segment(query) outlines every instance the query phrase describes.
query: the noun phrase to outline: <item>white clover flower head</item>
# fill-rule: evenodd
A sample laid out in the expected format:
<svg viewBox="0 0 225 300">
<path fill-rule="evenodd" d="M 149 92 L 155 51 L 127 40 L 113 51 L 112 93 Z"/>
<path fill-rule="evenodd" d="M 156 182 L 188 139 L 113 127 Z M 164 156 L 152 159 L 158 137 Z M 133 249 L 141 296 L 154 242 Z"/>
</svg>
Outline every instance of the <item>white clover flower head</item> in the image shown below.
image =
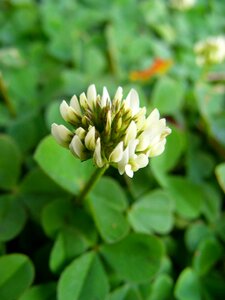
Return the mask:
<svg viewBox="0 0 225 300">
<path fill-rule="evenodd" d="M 126 173 L 129 177 L 133 177 L 134 172 L 148 165 L 149 158 L 160 155 L 164 150 L 166 142 L 166 136 L 171 133 L 171 129 L 166 126 L 166 119 L 160 119 L 159 111 L 155 108 L 147 118 L 146 115 L 146 108 L 139 108 L 139 97 L 137 92 L 133 88 L 123 101 L 123 91 L 121 87 L 118 88 L 112 101 L 107 90 L 104 86 L 102 96 L 98 95 L 94 84 L 89 86 L 87 94 L 82 93 L 79 98 L 73 95 L 69 106 L 64 100 L 60 106 L 60 111 L 64 120 L 72 125 L 73 130 L 68 129 L 62 125 L 52 124 L 52 134 L 58 143 L 63 146 L 69 148 L 73 155 L 77 157 L 83 161 L 92 158 L 96 166 L 100 168 L 110 165 L 117 168 L 120 174 Z"/>
<path fill-rule="evenodd" d="M 196 4 L 196 0 L 171 0 L 170 3 L 173 8 L 177 9 L 182 11 L 187 10 L 191 8 Z"/>
<path fill-rule="evenodd" d="M 196 54 L 196 63 L 200 66 L 214 64 L 218 64 L 222 62 L 225 58 L 225 37 L 223 36 L 218 36 L 216 37 L 208 37 L 207 39 L 197 42 L 194 47 L 194 50 Z"/>
</svg>

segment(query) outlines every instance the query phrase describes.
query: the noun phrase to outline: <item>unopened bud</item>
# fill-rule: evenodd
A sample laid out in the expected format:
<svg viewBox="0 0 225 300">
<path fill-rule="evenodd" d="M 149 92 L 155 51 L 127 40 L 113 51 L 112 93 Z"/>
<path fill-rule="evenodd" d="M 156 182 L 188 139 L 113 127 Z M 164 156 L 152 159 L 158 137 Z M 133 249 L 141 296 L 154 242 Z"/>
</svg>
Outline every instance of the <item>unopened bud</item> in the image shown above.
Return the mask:
<svg viewBox="0 0 225 300">
<path fill-rule="evenodd" d="M 88 150 L 94 151 L 96 144 L 95 129 L 95 128 L 93 125 L 89 130 L 85 138 L 85 145 Z"/>
</svg>

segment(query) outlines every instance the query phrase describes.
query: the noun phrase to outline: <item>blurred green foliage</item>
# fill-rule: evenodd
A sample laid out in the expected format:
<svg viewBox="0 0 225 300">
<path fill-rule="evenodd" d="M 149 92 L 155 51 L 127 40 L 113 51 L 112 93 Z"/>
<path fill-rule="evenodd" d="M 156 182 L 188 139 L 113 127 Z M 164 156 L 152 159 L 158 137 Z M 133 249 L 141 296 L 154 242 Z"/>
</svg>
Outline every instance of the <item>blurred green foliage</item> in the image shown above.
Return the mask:
<svg viewBox="0 0 225 300">
<path fill-rule="evenodd" d="M 225 217 L 224 208 L 225 174 L 225 63 L 207 68 L 200 68 L 196 65 L 193 50 L 194 43 L 209 36 L 223 35 L 225 28 L 225 6 L 222 0 L 198 0 L 193 8 L 182 12 L 172 8 L 167 0 L 94 0 L 0 0 L 0 241 L 0 300 L 160 300 L 225 300 L 225 247 Z M 146 168 L 137 172 L 132 180 L 118 175 L 116 170 L 110 169 L 90 194 L 83 207 L 75 203 L 75 197 L 93 172 L 92 161 L 81 163 L 66 150 L 59 147 L 51 137 L 47 137 L 52 122 L 62 122 L 58 109 L 61 99 L 69 100 L 73 94 L 81 94 L 90 83 L 95 83 L 99 92 L 105 84 L 112 95 L 120 84 L 126 93 L 132 86 L 138 90 L 141 102 L 149 111 L 155 107 L 166 117 L 173 132 L 168 138 L 166 150 L 160 157 L 154 158 Z M 157 74 L 144 81 L 131 81 L 129 74 L 133 71 L 148 69 L 157 58 L 173 60 L 173 64 L 166 74 Z"/>
</svg>

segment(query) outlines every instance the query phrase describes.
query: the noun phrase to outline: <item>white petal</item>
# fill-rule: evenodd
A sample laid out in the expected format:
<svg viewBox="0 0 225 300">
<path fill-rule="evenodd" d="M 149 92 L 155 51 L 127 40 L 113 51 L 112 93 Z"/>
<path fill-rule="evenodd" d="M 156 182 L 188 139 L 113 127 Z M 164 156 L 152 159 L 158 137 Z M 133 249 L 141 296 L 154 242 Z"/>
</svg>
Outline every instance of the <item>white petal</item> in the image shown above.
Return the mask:
<svg viewBox="0 0 225 300">
<path fill-rule="evenodd" d="M 159 156 L 164 151 L 166 142 L 166 141 L 165 137 L 163 140 L 156 144 L 151 147 L 148 153 L 148 156 L 151 157 Z"/>
<path fill-rule="evenodd" d="M 125 173 L 131 178 L 132 178 L 134 173 L 130 164 L 127 164 L 125 167 Z"/>
<path fill-rule="evenodd" d="M 121 101 L 123 96 L 123 89 L 120 87 L 119 86 L 115 94 L 114 99 L 115 100 Z"/>
<path fill-rule="evenodd" d="M 101 106 L 102 108 L 106 106 L 108 102 L 112 101 L 110 99 L 110 97 L 108 91 L 106 87 L 103 87 L 103 92 L 101 100 Z"/>
<path fill-rule="evenodd" d="M 158 121 L 159 121 L 160 115 L 158 109 L 154 109 L 147 118 L 146 121 L 146 127 L 149 127 L 153 125 L 151 124 L 153 124 Z"/>
<path fill-rule="evenodd" d="M 94 84 L 93 84 L 89 86 L 87 92 L 87 96 L 88 104 L 89 104 L 92 109 L 95 103 L 96 103 L 97 93 L 96 88 Z"/>
<path fill-rule="evenodd" d="M 147 149 L 149 145 L 149 143 L 148 136 L 143 132 L 138 138 L 139 142 L 137 146 L 137 151 L 143 151 Z"/>
<path fill-rule="evenodd" d="M 122 159 L 123 153 L 123 142 L 121 141 L 114 149 L 111 153 L 109 157 L 109 161 L 112 162 L 118 162 Z"/>
<path fill-rule="evenodd" d="M 77 115 L 81 116 L 82 114 L 79 102 L 75 94 L 71 99 L 70 102 L 70 106 L 73 108 Z"/>
<path fill-rule="evenodd" d="M 136 138 L 137 132 L 137 127 L 135 122 L 133 121 L 132 120 L 126 131 L 126 136 L 125 134 L 124 142 L 125 146 L 127 146 L 130 140 L 134 140 Z"/>
<path fill-rule="evenodd" d="M 137 156 L 135 160 L 136 164 L 137 162 L 138 168 L 143 168 L 147 166 L 149 161 L 148 158 L 148 156 L 144 154 L 141 154 Z"/>
<path fill-rule="evenodd" d="M 126 101 L 127 106 L 132 110 L 132 115 L 134 115 L 138 112 L 140 108 L 139 107 L 139 97 L 137 91 L 135 89 L 131 89 L 125 101 Z"/>
<path fill-rule="evenodd" d="M 141 130 L 145 128 L 146 116 L 145 118 L 146 112 L 146 107 L 144 107 L 138 110 L 140 111 L 135 115 L 135 119 L 134 119 L 137 126 L 138 131 L 143 131 Z"/>
<path fill-rule="evenodd" d="M 120 175 L 124 174 L 125 170 L 125 166 L 126 166 L 129 160 L 129 152 L 127 147 L 125 150 L 126 151 L 124 151 L 121 159 L 118 163 L 118 170 L 120 174 Z"/>
<path fill-rule="evenodd" d="M 104 165 L 103 158 L 102 160 L 101 153 L 101 147 L 100 138 L 98 138 L 96 142 L 96 145 L 95 150 L 93 156 L 95 163 L 99 168 L 102 168 Z"/>
<path fill-rule="evenodd" d="M 141 168 L 143 168 L 147 166 L 148 162 L 148 156 L 145 154 L 138 154 L 140 155 L 135 155 L 134 157 L 129 160 L 129 164 L 132 166 L 132 170 L 135 172 Z"/>
<path fill-rule="evenodd" d="M 79 140 L 84 140 L 84 139 L 86 135 L 86 131 L 81 127 L 77 128 L 75 131 L 76 135 L 81 139 Z"/>
<path fill-rule="evenodd" d="M 172 131 L 169 127 L 165 127 L 164 132 L 163 130 L 162 136 L 165 137 L 169 135 L 169 133 L 170 135 Z"/>
<path fill-rule="evenodd" d="M 94 151 L 96 143 L 95 136 L 95 128 L 93 125 L 88 132 L 85 138 L 85 146 L 86 146 L 88 150 Z"/>
<path fill-rule="evenodd" d="M 87 109 L 88 105 L 87 102 L 88 104 L 87 98 L 85 94 L 86 93 L 82 93 L 80 96 L 80 102 L 81 106 L 85 109 Z"/>
<path fill-rule="evenodd" d="M 134 139 L 136 140 L 131 140 L 128 145 L 127 150 L 128 148 L 128 152 L 129 158 L 131 158 L 135 157 L 135 154 L 136 148 L 139 142 L 138 139 Z"/>
<path fill-rule="evenodd" d="M 65 121 L 68 121 L 68 113 L 69 107 L 66 101 L 64 99 L 60 105 L 60 112 L 62 116 Z"/>
<path fill-rule="evenodd" d="M 137 151 L 144 151 L 148 148 L 150 149 L 160 142 L 162 140 L 168 135 L 171 133 L 171 129 L 168 127 L 166 127 L 166 123 L 165 119 L 161 119 L 153 123 L 152 124 L 152 125 L 145 129 L 143 133 L 139 136 L 139 143 L 137 147 Z"/>
<path fill-rule="evenodd" d="M 167 128 L 166 125 L 165 119 L 159 119 L 161 120 L 157 121 L 154 123 L 143 132 L 143 136 L 145 137 L 149 144 L 150 145 L 154 145 L 152 144 L 158 143 L 166 129 Z"/>
<path fill-rule="evenodd" d="M 79 137 L 76 135 L 75 135 L 72 140 L 70 144 L 70 148 L 72 153 L 76 156 L 82 160 L 86 159 L 85 148 Z"/>
<path fill-rule="evenodd" d="M 68 146 L 72 138 L 72 132 L 69 130 L 63 125 L 58 125 L 54 123 L 53 123 L 51 127 L 51 132 L 54 137 L 59 144 L 65 147 L 69 147 Z"/>
<path fill-rule="evenodd" d="M 70 106 L 67 104 L 65 100 L 64 99 L 60 106 L 60 112 L 63 118 L 66 122 L 75 123 L 76 123 L 77 118 L 75 110 Z"/>
</svg>

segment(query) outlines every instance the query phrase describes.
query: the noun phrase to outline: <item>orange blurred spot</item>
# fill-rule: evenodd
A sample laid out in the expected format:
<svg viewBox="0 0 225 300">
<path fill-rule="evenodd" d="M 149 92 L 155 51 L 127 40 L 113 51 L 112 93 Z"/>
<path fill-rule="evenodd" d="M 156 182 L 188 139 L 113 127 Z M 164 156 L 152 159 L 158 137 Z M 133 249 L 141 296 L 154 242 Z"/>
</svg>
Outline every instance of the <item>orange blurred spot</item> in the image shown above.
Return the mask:
<svg viewBox="0 0 225 300">
<path fill-rule="evenodd" d="M 147 69 L 140 71 L 132 71 L 129 76 L 131 80 L 136 81 L 136 80 L 140 80 L 144 81 L 149 79 L 155 75 L 156 74 L 162 74 L 166 73 L 169 70 L 173 63 L 172 60 L 168 59 L 166 59 L 156 58 L 151 66 Z"/>
</svg>

